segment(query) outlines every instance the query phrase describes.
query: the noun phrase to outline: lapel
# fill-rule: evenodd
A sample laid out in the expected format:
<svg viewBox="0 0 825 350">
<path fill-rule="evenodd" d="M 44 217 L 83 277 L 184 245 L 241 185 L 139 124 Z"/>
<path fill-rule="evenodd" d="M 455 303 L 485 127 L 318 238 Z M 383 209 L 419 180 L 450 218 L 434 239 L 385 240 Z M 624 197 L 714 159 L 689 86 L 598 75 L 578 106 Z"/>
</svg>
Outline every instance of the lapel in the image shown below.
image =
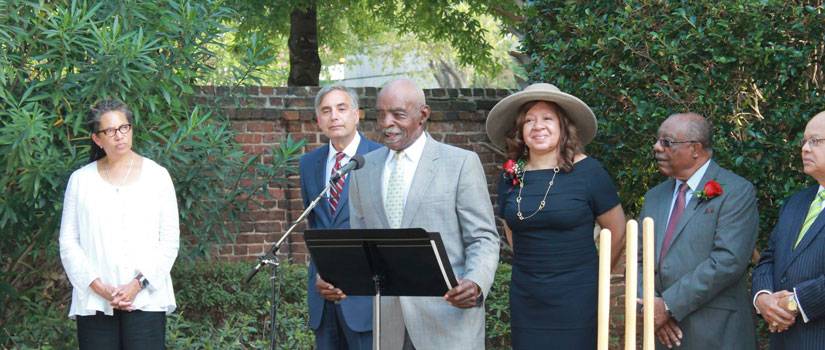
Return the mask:
<svg viewBox="0 0 825 350">
<path fill-rule="evenodd" d="M 665 181 L 664 189 L 658 192 L 653 199 L 653 203 L 658 203 L 655 208 L 654 227 L 655 255 L 654 257 L 657 267 L 663 243 L 664 237 L 667 227 L 667 223 L 669 215 L 670 206 L 673 200 L 673 194 L 676 182 L 672 177 Z"/>
<path fill-rule="evenodd" d="M 390 149 L 386 147 L 382 147 L 379 151 L 376 152 L 375 162 L 368 161 L 366 166 L 363 170 L 365 179 L 359 182 L 362 192 L 365 191 L 369 192 L 365 197 L 371 198 L 370 203 L 374 208 L 374 211 L 379 219 L 382 227 L 389 227 L 389 224 L 384 206 L 383 191 L 383 174 L 386 160 L 390 155 Z M 361 177 L 360 170 L 358 176 Z M 375 185 L 377 183 L 377 190 Z M 368 184 L 372 186 L 367 187 Z"/>
<path fill-rule="evenodd" d="M 717 177 L 720 169 L 718 165 L 711 159 L 707 170 L 700 182 L 698 187 L 694 192 L 694 198 L 691 198 L 689 203 L 686 205 L 685 210 L 676 227 L 671 242 L 671 248 L 679 236 L 684 230 L 688 223 L 694 215 L 707 205 L 707 202 L 714 199 L 702 201 L 695 197 L 695 193 L 702 190 L 708 181 Z"/>
<path fill-rule="evenodd" d="M 794 213 L 794 218 L 790 233 L 785 236 L 785 240 L 782 245 L 781 249 L 785 249 L 788 254 L 789 258 L 781 270 L 783 272 L 788 268 L 807 246 L 809 246 L 815 237 L 820 234 L 825 224 L 825 216 L 820 213 L 808 230 L 799 244 L 795 249 L 793 247 L 811 204 L 818 190 L 818 185 L 811 187 L 800 202 L 797 209 Z"/>
<path fill-rule="evenodd" d="M 329 143 L 321 147 L 317 157 L 314 161 L 314 173 L 311 177 L 312 181 L 312 192 L 313 198 L 323 191 L 326 185 L 326 163 L 329 152 Z M 328 226 L 328 223 L 332 221 L 330 214 L 330 206 L 326 196 L 320 200 L 318 204 L 314 209 L 316 217 L 324 221 L 324 227 Z"/>
<path fill-rule="evenodd" d="M 431 188 L 436 168 L 436 162 L 440 155 L 438 143 L 428 134 L 424 149 L 418 164 L 412 181 L 410 185 L 402 219 L 401 227 L 412 227 L 411 222 L 422 203 L 422 198 L 427 191 L 418 191 L 413 189 L 418 189 Z"/>
</svg>

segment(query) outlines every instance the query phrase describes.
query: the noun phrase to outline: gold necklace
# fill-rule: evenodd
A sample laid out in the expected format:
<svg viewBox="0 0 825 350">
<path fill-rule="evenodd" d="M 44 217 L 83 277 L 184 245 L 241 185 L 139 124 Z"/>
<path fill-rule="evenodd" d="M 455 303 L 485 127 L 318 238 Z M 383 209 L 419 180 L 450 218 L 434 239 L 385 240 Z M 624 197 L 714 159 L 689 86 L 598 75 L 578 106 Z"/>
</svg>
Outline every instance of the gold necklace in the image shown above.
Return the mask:
<svg viewBox="0 0 825 350">
<path fill-rule="evenodd" d="M 543 198 L 540 202 L 539 206 L 533 213 L 526 217 L 523 216 L 520 205 L 522 198 L 522 190 L 524 186 L 524 181 L 522 180 L 519 185 L 520 186 L 518 195 L 516 199 L 517 207 L 517 217 L 522 221 L 530 218 L 535 215 L 545 207 L 547 198 L 551 187 L 553 186 L 556 175 L 559 173 L 559 167 L 553 167 L 553 176 L 549 182 Z"/>
<path fill-rule="evenodd" d="M 130 160 L 127 172 L 125 176 L 121 179 L 121 181 L 120 185 L 116 184 L 111 177 L 109 173 L 108 169 L 110 165 L 106 164 L 108 165 L 103 169 L 106 176 L 106 177 L 109 181 L 115 188 L 116 192 L 119 192 L 120 187 L 124 186 L 130 175 L 131 174 L 134 157 L 130 156 Z"/>
</svg>

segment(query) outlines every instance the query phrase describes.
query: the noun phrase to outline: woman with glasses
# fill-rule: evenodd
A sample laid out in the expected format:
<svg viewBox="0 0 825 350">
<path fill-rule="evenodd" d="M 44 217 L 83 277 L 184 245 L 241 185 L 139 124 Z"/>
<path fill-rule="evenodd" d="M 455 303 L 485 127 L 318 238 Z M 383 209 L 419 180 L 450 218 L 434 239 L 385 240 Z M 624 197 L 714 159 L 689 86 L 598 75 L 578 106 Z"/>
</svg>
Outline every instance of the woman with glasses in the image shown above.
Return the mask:
<svg viewBox="0 0 825 350">
<path fill-rule="evenodd" d="M 562 92 L 551 84 L 537 83 L 501 100 L 489 113 L 486 126 L 487 133 L 493 143 L 506 150 L 509 158 L 498 186 L 498 214 L 505 222 L 505 235 L 513 250 L 512 278 L 510 288 L 512 349 L 596 349 L 596 313 L 598 282 L 598 255 L 594 241 L 594 227 L 596 223 L 612 231 L 612 261 L 614 265 L 618 260 L 624 237 L 624 215 L 613 181 L 600 162 L 585 155 L 584 148 L 596 135 L 596 119 L 589 107 L 575 96 Z"/>
<path fill-rule="evenodd" d="M 73 288 L 69 317 L 76 320 L 79 349 L 163 349 L 165 341 L 165 315 L 171 313 L 176 307 L 170 272 L 177 255 L 179 244 L 179 227 L 176 195 L 170 175 L 165 168 L 133 151 L 133 115 L 124 103 L 114 100 L 105 100 L 95 105 L 89 112 L 87 121 L 91 134 L 90 163 L 72 173 L 65 193 L 59 241 L 61 259 Z"/>
</svg>

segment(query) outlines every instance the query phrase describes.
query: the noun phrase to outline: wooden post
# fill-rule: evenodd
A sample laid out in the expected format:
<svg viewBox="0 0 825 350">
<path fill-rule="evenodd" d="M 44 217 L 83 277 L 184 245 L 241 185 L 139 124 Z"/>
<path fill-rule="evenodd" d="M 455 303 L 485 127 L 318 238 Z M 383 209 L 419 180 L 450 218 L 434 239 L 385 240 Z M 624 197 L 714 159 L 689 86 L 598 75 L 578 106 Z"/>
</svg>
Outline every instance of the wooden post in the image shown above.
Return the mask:
<svg viewBox="0 0 825 350">
<path fill-rule="evenodd" d="M 637 304 L 638 258 L 638 223 L 634 220 L 628 220 L 626 227 L 626 248 L 625 252 L 626 256 L 625 289 L 625 327 L 624 331 L 625 341 L 625 350 L 636 350 L 636 326 L 637 320 L 636 316 Z"/>
<path fill-rule="evenodd" d="M 611 242 L 611 231 L 607 229 L 602 229 L 599 236 L 599 265 L 598 288 L 598 327 L 597 350 L 607 350 L 609 341 L 609 319 L 610 297 L 610 282 Z"/>
<path fill-rule="evenodd" d="M 643 307 L 644 311 L 643 320 L 643 350 L 655 350 L 654 335 L 654 249 L 654 220 L 648 217 L 643 219 Z"/>
</svg>

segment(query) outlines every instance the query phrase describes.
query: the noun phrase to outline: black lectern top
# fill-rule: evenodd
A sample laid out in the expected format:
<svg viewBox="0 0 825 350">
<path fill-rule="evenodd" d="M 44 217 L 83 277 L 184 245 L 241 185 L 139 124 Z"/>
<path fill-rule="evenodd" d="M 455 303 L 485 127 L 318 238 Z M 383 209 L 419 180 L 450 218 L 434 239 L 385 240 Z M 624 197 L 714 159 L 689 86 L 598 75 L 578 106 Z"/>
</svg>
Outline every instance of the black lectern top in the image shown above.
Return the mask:
<svg viewBox="0 0 825 350">
<path fill-rule="evenodd" d="M 381 296 L 443 296 L 448 290 L 458 285 L 439 233 L 426 232 L 422 229 L 363 229 L 357 230 L 334 229 L 330 230 L 308 230 L 304 232 L 304 239 L 314 263 L 323 279 L 340 289 L 347 295 L 376 295 L 374 277 L 380 278 Z"/>
</svg>

